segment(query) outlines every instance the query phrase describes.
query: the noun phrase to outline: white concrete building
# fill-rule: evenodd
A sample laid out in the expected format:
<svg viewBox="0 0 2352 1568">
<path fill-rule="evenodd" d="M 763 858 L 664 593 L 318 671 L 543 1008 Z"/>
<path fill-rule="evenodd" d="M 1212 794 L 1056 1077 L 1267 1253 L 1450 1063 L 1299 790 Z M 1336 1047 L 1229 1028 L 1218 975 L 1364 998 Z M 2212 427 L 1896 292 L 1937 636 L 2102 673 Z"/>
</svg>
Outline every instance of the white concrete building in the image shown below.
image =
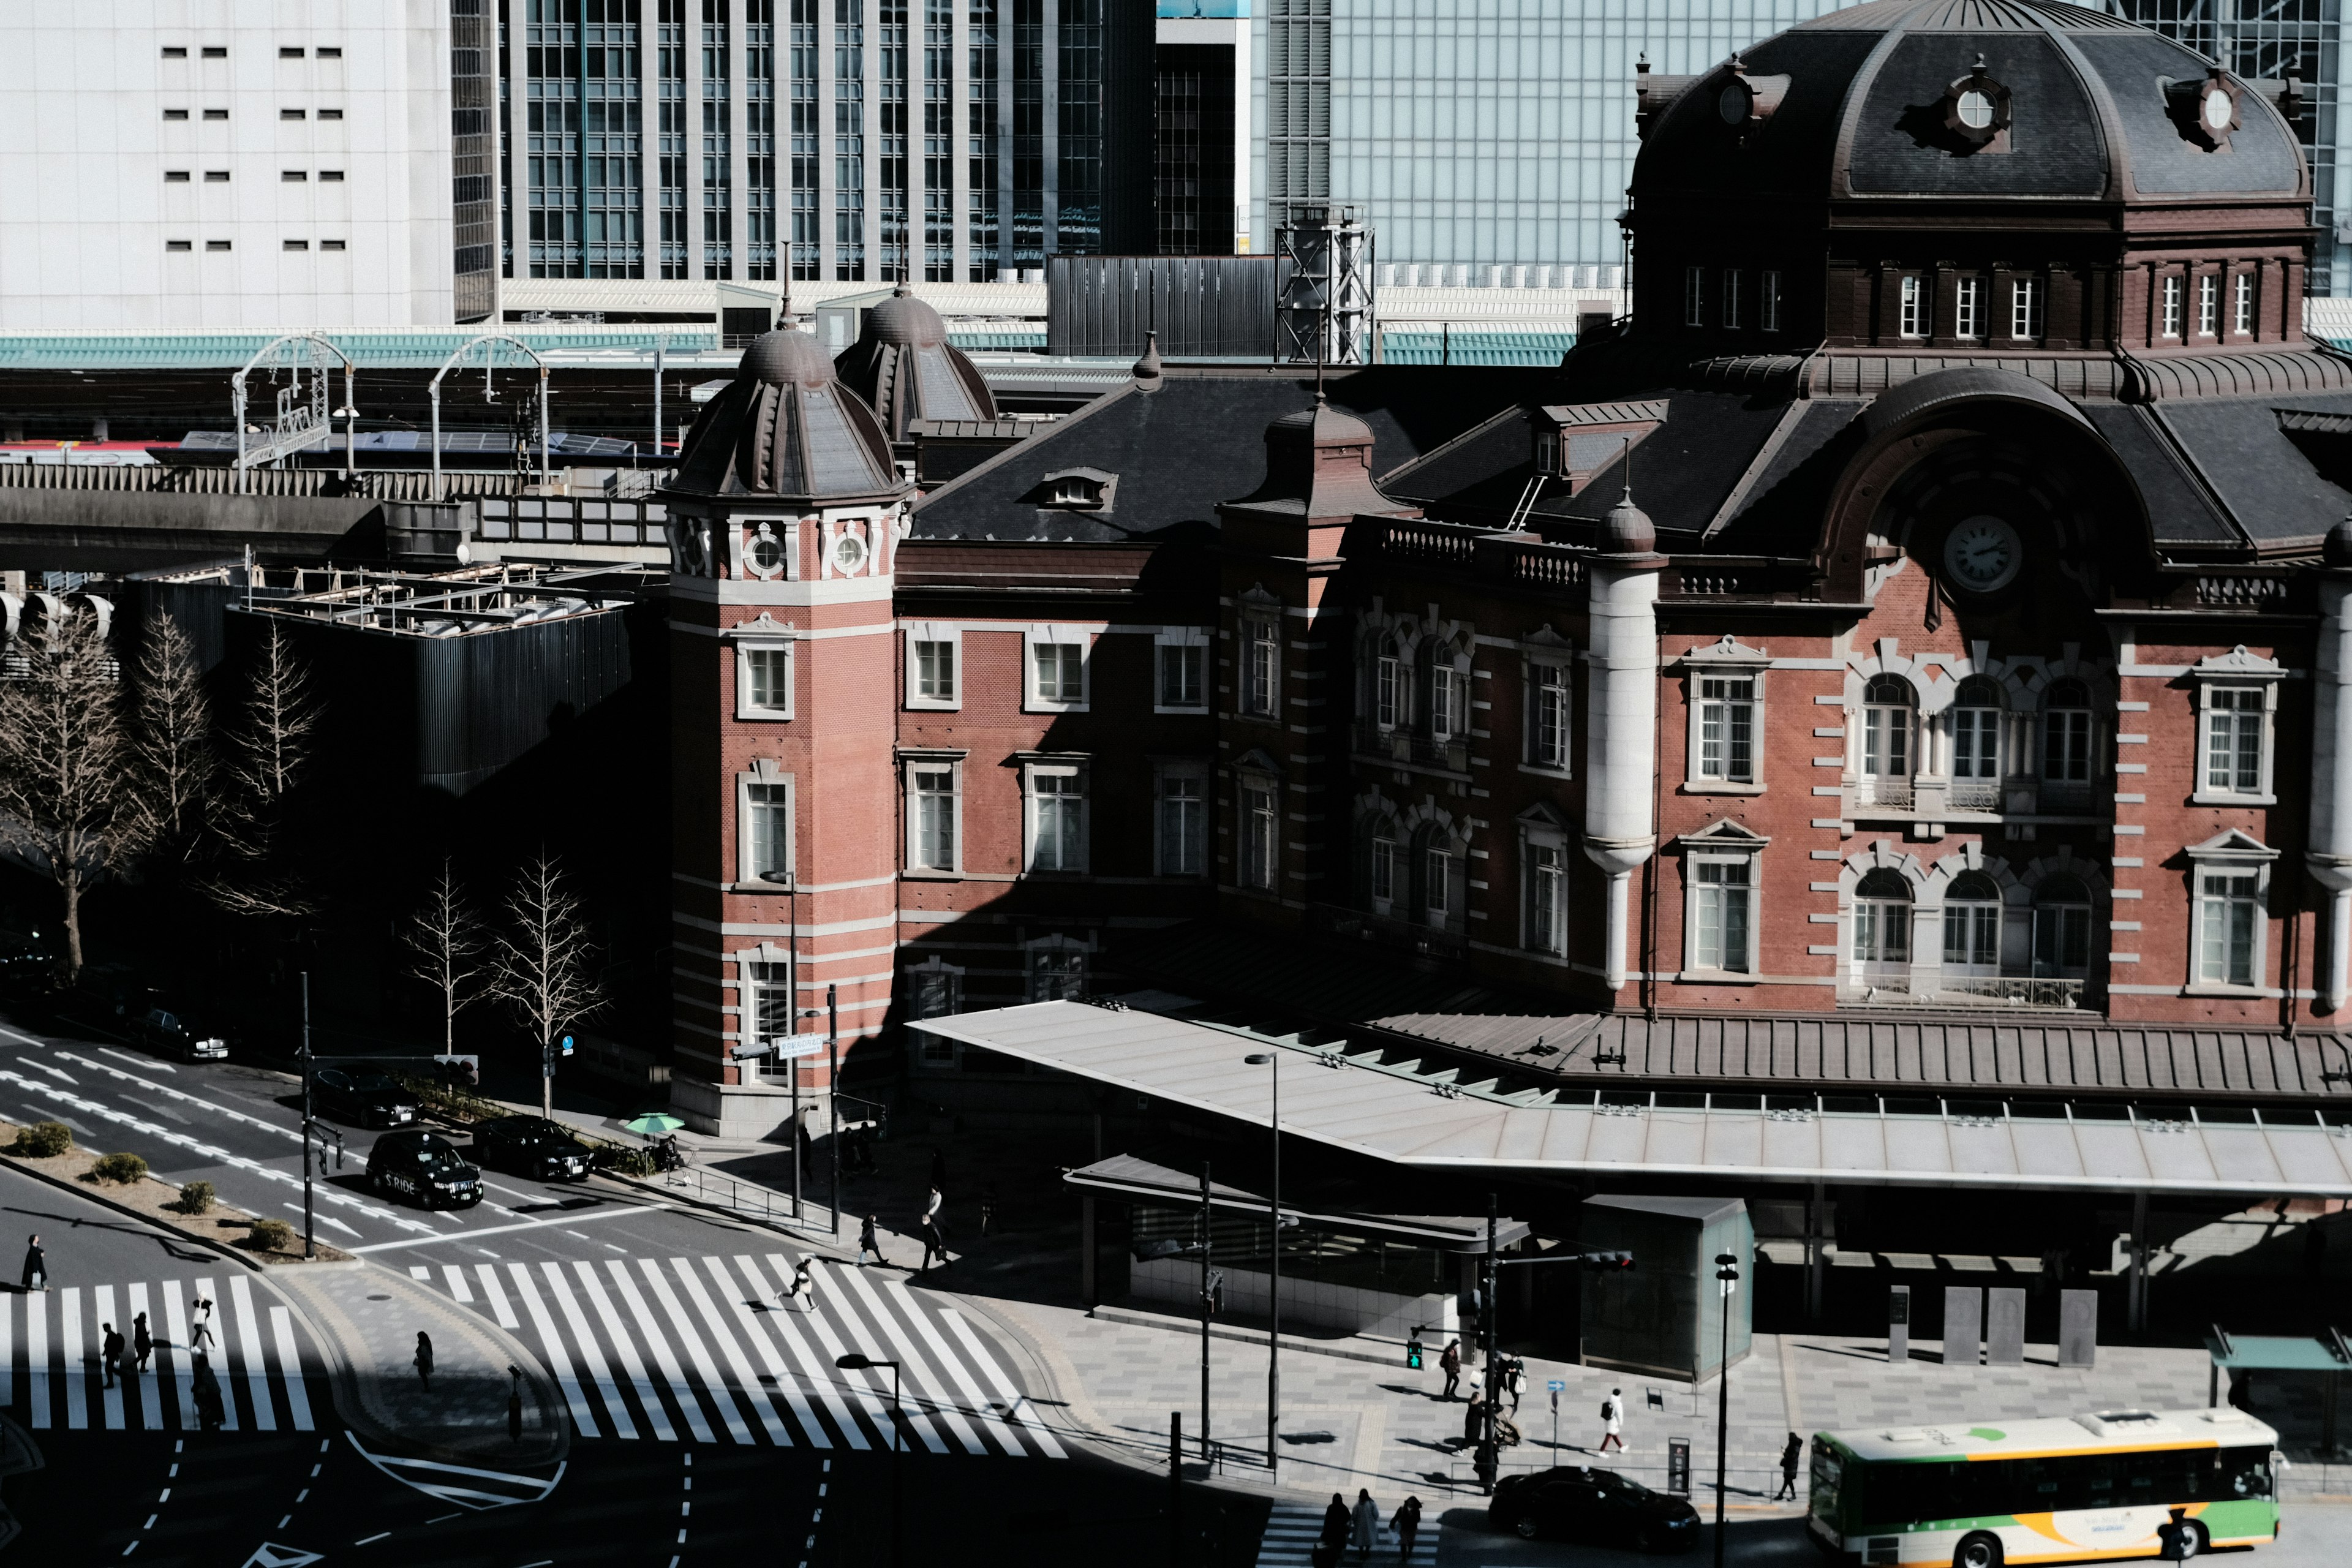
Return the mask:
<svg viewBox="0 0 2352 1568">
<path fill-rule="evenodd" d="M 454 316 L 451 10 L 441 0 L 0 0 L 0 39 L 10 67 L 0 78 L 0 330 L 449 324 Z"/>
</svg>

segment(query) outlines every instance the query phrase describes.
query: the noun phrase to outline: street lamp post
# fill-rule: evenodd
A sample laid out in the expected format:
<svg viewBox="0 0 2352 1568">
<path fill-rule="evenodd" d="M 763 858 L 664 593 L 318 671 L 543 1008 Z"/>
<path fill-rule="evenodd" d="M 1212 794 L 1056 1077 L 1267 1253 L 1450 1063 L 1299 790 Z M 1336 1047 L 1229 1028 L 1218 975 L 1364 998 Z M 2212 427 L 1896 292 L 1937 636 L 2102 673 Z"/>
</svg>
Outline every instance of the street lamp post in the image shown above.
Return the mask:
<svg viewBox="0 0 2352 1568">
<path fill-rule="evenodd" d="M 1727 1470 L 1728 1360 L 1728 1321 L 1739 1275 L 1738 1256 L 1727 1252 L 1717 1256 L 1720 1301 L 1721 1331 L 1718 1374 L 1717 1468 L 1713 1555 L 1714 1568 L 1723 1568 L 1725 1554 L 1725 1531 Z"/>
<path fill-rule="evenodd" d="M 891 1479 L 891 1560 L 894 1567 L 901 1562 L 900 1455 L 903 1451 L 903 1412 L 901 1406 L 900 1363 L 897 1361 L 870 1358 L 862 1353 L 853 1352 L 838 1356 L 835 1364 L 838 1369 L 846 1371 L 867 1370 L 887 1367 L 893 1373 L 892 1405 L 893 1414 Z"/>
<path fill-rule="evenodd" d="M 1274 1052 L 1253 1053 L 1244 1058 L 1248 1065 L 1266 1065 L 1270 1070 L 1271 1100 L 1269 1123 L 1272 1149 L 1272 1171 L 1270 1256 L 1268 1403 L 1266 1454 L 1270 1480 L 1277 1478 L 1277 1441 L 1279 1380 L 1278 1340 L 1280 1313 L 1279 1299 L 1280 1280 L 1279 1258 L 1283 1223 L 1279 1195 L 1280 1173 L 1278 1055 Z"/>
<path fill-rule="evenodd" d="M 826 1045 L 828 1056 L 828 1131 L 830 1234 L 837 1237 L 840 1233 L 840 1137 L 837 986 L 829 983 L 826 988 Z M 800 1213 L 797 1205 L 799 1152 L 796 1108 L 795 1116 L 796 1131 L 794 1146 L 796 1215 Z M 804 1019 L 818 1016 L 817 1009 L 803 1009 L 798 1016 Z"/>
<path fill-rule="evenodd" d="M 1214 1301 L 1213 1273 L 1212 1265 L 1213 1239 L 1211 1163 L 1203 1160 L 1201 1177 L 1202 1211 L 1201 1219 L 1201 1451 L 1205 1463 L 1211 1457 L 1211 1318 Z"/>
<path fill-rule="evenodd" d="M 313 1119 L 312 1083 L 308 971 L 301 973 L 302 1031 L 301 1039 L 301 1057 L 303 1085 L 303 1123 L 304 1253 L 306 1259 L 315 1258 L 314 1174 L 311 1135 Z"/>
</svg>

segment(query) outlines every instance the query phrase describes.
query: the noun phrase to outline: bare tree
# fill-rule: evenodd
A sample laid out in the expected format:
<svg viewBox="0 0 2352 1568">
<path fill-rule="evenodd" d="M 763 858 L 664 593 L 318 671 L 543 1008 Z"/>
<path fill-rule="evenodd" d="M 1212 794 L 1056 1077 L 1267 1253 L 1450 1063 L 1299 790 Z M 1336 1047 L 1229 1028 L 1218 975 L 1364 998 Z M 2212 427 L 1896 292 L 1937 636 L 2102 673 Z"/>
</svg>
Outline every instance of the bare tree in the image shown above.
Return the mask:
<svg viewBox="0 0 2352 1568">
<path fill-rule="evenodd" d="M 132 704 L 132 739 L 142 780 L 137 803 L 149 815 L 149 829 L 159 844 L 184 846 L 212 790 L 219 763 L 214 748 L 211 708 L 191 640 L 174 618 L 159 608 L 151 611 L 144 626 Z"/>
<path fill-rule="evenodd" d="M 595 984 L 593 964 L 597 952 L 587 930 L 582 904 L 564 878 L 559 861 L 542 847 L 536 860 L 523 868 L 505 906 L 510 927 L 496 937 L 491 989 L 531 1031 L 546 1063 L 559 1032 L 601 1013 L 607 1004 Z M 542 1110 L 551 1119 L 551 1072 L 542 1071 Z"/>
<path fill-rule="evenodd" d="M 135 805 L 135 760 L 123 720 L 116 664 L 96 615 L 76 610 L 20 639 L 17 651 L 26 663 L 21 679 L 0 679 L 0 840 L 57 884 L 63 894 L 68 980 L 78 975 L 84 961 L 79 921 L 81 898 L 89 885 L 136 858 L 147 841 L 148 815 Z"/>
<path fill-rule="evenodd" d="M 417 955 L 406 973 L 437 988 L 443 997 L 445 1012 L 445 1054 L 454 1054 L 454 1018 L 459 1011 L 480 997 L 477 984 L 485 971 L 475 961 L 487 950 L 483 929 L 455 875 L 452 862 L 446 858 L 440 873 L 404 933 L 403 941 Z"/>
<path fill-rule="evenodd" d="M 287 801 L 306 774 L 323 710 L 312 689 L 310 677 L 276 616 L 264 616 L 266 627 L 251 675 L 241 722 L 231 731 L 227 770 L 232 790 L 215 796 L 209 821 L 230 864 L 203 885 L 206 895 L 230 913 L 304 917 L 318 911 L 297 859 L 286 852 Z"/>
</svg>

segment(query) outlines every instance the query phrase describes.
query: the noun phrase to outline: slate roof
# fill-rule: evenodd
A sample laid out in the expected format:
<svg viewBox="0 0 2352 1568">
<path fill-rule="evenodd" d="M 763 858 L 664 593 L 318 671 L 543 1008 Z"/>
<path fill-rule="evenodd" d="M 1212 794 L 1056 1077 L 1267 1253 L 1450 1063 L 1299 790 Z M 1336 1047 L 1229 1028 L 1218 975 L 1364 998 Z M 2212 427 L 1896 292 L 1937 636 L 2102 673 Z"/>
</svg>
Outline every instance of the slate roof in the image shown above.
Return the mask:
<svg viewBox="0 0 2352 1568">
<path fill-rule="evenodd" d="M 1257 490 L 1266 473 L 1265 432 L 1276 419 L 1313 407 L 1314 377 L 1250 369 L 1223 371 L 1178 367 L 1151 393 L 1126 384 L 926 495 L 914 515 L 914 538 L 1106 542 L 1152 537 L 1186 524 L 1216 527 L 1215 507 Z M 1499 408 L 1539 402 L 1559 378 L 1557 369 L 1381 365 L 1329 374 L 1325 384 L 1330 406 L 1362 419 L 1373 433 L 1375 471 L 1389 470 L 1452 438 Z M 1114 507 L 1099 513 L 1041 506 L 1045 475 L 1076 467 L 1118 475 Z"/>
</svg>

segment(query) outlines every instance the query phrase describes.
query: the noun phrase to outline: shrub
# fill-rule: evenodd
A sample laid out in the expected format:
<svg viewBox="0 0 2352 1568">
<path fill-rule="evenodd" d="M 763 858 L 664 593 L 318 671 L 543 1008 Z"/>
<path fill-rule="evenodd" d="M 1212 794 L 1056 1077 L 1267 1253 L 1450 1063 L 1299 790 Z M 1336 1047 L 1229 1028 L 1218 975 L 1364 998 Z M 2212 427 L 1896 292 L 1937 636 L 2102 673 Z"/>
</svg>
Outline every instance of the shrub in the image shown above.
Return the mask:
<svg viewBox="0 0 2352 1568">
<path fill-rule="evenodd" d="M 289 1249 L 296 1239 L 296 1233 L 289 1223 L 274 1218 L 262 1218 L 252 1222 L 249 1232 L 250 1244 L 258 1250 L 281 1251 Z"/>
<path fill-rule="evenodd" d="M 191 1181 L 182 1185 L 176 1205 L 181 1212 L 191 1215 L 201 1215 L 209 1211 L 215 1200 L 215 1191 L 212 1184 L 203 1181 Z"/>
<path fill-rule="evenodd" d="M 148 1167 L 143 1158 L 134 1153 L 126 1152 L 109 1154 L 98 1159 L 90 1173 L 96 1180 L 127 1184 L 138 1183 L 146 1177 Z"/>
<path fill-rule="evenodd" d="M 14 1152 L 34 1158 L 56 1157 L 69 1151 L 73 1145 L 72 1131 L 61 1122 L 43 1121 L 19 1130 L 14 1147 Z"/>
</svg>

